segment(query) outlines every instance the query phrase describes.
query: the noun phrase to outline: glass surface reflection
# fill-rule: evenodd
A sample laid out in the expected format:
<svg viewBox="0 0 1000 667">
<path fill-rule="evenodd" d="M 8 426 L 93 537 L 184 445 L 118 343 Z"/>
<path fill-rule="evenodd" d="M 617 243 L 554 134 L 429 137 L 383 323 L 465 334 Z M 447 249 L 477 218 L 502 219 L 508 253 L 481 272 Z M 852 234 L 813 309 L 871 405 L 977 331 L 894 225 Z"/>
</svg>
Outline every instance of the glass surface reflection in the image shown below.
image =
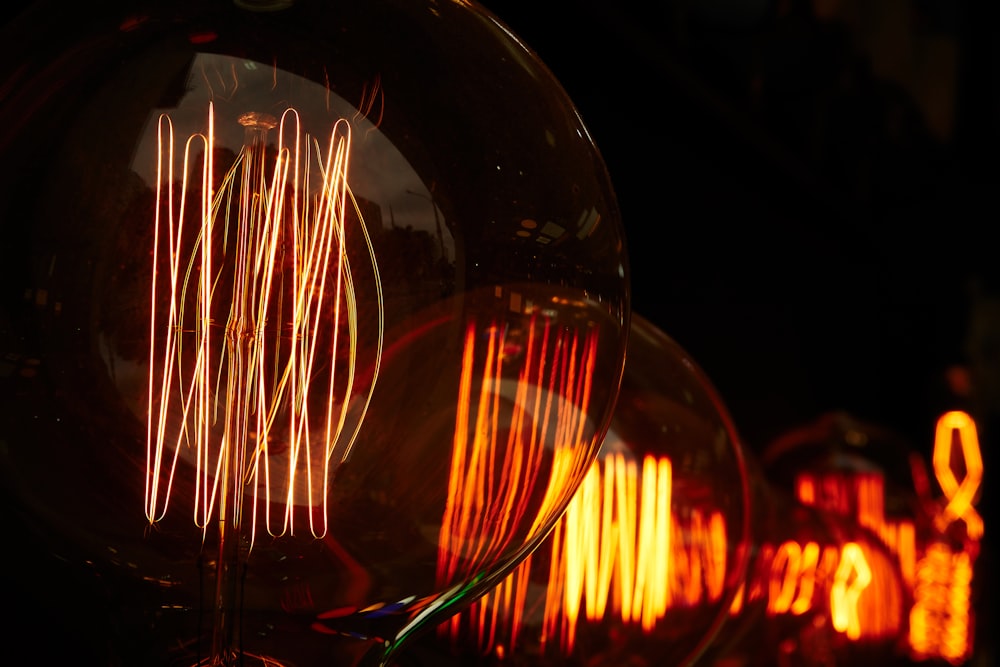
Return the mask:
<svg viewBox="0 0 1000 667">
<path fill-rule="evenodd" d="M 725 407 L 704 373 L 678 344 L 639 315 L 633 314 L 624 379 L 612 422 L 598 458 L 565 513 L 544 543 L 495 589 L 415 643 L 400 659 L 400 665 L 484 664 L 489 665 L 693 665 L 726 620 L 747 572 L 751 546 L 751 482 L 741 443 Z"/>
<path fill-rule="evenodd" d="M 605 165 L 569 99 L 541 62 L 494 17 L 473 3 L 302 2 L 106 3 L 99 8 L 37 4 L 20 16 L 4 34 L 0 137 L 3 288 L 0 328 L 4 496 L 14 524 L 25 595 L 46 610 L 79 605 L 87 611 L 64 623 L 88 639 L 72 658 L 97 665 L 380 664 L 412 633 L 435 623 L 489 589 L 545 536 L 584 477 L 608 426 L 624 363 L 628 315 L 628 272 L 620 217 Z M 67 29 L 55 38 L 53 16 Z"/>
</svg>

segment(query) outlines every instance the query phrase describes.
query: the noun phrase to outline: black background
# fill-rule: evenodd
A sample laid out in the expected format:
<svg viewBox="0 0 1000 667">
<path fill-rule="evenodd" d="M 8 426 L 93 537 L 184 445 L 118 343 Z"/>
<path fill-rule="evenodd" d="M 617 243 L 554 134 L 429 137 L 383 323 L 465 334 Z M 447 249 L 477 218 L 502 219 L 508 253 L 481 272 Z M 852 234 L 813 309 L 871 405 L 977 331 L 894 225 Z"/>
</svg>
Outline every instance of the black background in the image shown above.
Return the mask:
<svg viewBox="0 0 1000 667">
<path fill-rule="evenodd" d="M 935 419 L 944 410 L 959 406 L 991 414 L 987 389 L 956 391 L 950 380 L 956 368 L 980 378 L 992 353 L 973 323 L 996 292 L 997 155 L 1000 120 L 996 10 L 984 3 L 944 0 L 801 2 L 793 0 L 670 0 L 654 3 L 549 0 L 538 4 L 497 0 L 485 3 L 533 48 L 562 82 L 605 158 L 625 222 L 632 273 L 634 309 L 676 339 L 700 364 L 721 393 L 750 449 L 758 450 L 787 429 L 837 409 L 901 433 L 916 448 L 929 453 Z M 952 64 L 923 47 L 944 44 Z"/>
<path fill-rule="evenodd" d="M 1000 270 L 996 237 L 1000 142 L 1000 30 L 996 3 L 961 0 L 665 0 L 656 3 L 550 0 L 541 3 L 489 0 L 485 3 L 533 49 L 563 83 L 604 156 L 624 217 L 632 275 L 633 309 L 684 346 L 718 389 L 751 456 L 761 460 L 775 438 L 837 410 L 898 435 L 904 445 L 930 461 L 935 422 L 946 409 L 968 409 L 978 420 L 986 473 L 978 507 L 987 524 L 975 593 L 979 628 L 974 665 L 991 665 L 995 659 L 995 543 L 991 488 L 1000 412 Z"/>
<path fill-rule="evenodd" d="M 947 408 L 969 408 L 981 419 L 988 481 L 992 476 L 993 425 L 1000 411 L 991 377 L 1000 375 L 1000 316 L 989 311 L 1000 303 L 996 235 L 1000 140 L 1000 54 L 995 3 L 958 0 L 661 0 L 655 2 L 489 0 L 484 3 L 533 49 L 563 83 L 605 158 L 627 228 L 633 309 L 678 341 L 698 362 L 719 391 L 751 453 L 759 453 L 778 435 L 836 409 L 900 433 L 915 449 L 929 455 L 935 419 Z M 986 516 L 987 540 L 992 541 L 990 515 Z"/>
</svg>

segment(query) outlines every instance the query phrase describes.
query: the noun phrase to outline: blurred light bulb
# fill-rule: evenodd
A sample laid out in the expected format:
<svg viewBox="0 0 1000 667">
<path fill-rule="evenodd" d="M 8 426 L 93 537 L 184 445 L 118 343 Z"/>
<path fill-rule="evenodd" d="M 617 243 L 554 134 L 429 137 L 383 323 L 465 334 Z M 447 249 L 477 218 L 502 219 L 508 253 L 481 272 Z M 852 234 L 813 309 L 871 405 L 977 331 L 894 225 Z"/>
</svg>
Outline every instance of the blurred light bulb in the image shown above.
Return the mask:
<svg viewBox="0 0 1000 667">
<path fill-rule="evenodd" d="M 698 657 L 727 615 L 745 574 L 750 542 L 749 482 L 741 445 L 725 407 L 701 369 L 672 339 L 633 313 L 625 373 L 614 416 L 597 461 L 548 539 L 494 590 L 411 646 L 401 664 L 449 664 L 578 665 L 689 664 Z"/>
<path fill-rule="evenodd" d="M 922 539 L 920 535 L 927 527 L 924 470 L 921 459 L 900 437 L 888 429 L 859 421 L 844 413 L 830 413 L 801 428 L 793 429 L 769 445 L 763 456 L 767 476 L 798 501 L 836 518 L 840 532 L 860 532 L 888 556 L 888 565 L 869 563 L 871 571 L 868 599 L 881 611 L 863 622 L 856 633 L 846 635 L 853 644 L 854 655 L 864 651 L 871 657 L 876 654 L 889 659 L 905 654 L 910 615 L 918 573 Z M 865 551 L 869 562 L 876 558 L 873 545 Z"/>
<path fill-rule="evenodd" d="M 759 511 L 767 519 L 749 568 L 749 575 L 732 608 L 730 621 L 723 627 L 719 639 L 700 664 L 721 666 L 736 663 L 752 666 L 785 665 L 816 666 L 838 664 L 856 658 L 892 658 L 905 621 L 906 592 L 895 557 L 873 533 L 843 516 L 802 503 L 782 489 L 772 488 L 765 494 L 768 504 Z"/>
<path fill-rule="evenodd" d="M 931 493 L 929 478 L 921 486 L 927 499 L 928 521 L 918 540 L 918 554 L 913 585 L 914 599 L 909 618 L 909 636 L 910 656 L 918 661 L 941 660 L 953 665 L 963 664 L 974 657 L 976 618 L 974 582 L 985 524 L 976 507 L 981 491 L 984 467 L 976 422 L 967 412 L 952 409 L 941 415 L 936 424 L 931 461 L 940 495 Z"/>
<path fill-rule="evenodd" d="M 407 637 L 490 589 L 549 532 L 594 460 L 608 425 L 623 367 L 628 313 L 628 276 L 619 211 L 602 160 L 570 101 L 545 67 L 494 17 L 473 3 L 400 2 L 227 2 L 222 0 L 78 7 L 41 3 L 18 16 L 0 39 L 4 67 L 0 127 L 3 292 L 0 331 L 4 489 L 20 527 L 21 570 L 43 607 L 77 602 L 72 585 L 114 602 L 71 623 L 107 634 L 91 647 L 95 662 L 145 665 L 342 664 L 386 660 Z"/>
</svg>

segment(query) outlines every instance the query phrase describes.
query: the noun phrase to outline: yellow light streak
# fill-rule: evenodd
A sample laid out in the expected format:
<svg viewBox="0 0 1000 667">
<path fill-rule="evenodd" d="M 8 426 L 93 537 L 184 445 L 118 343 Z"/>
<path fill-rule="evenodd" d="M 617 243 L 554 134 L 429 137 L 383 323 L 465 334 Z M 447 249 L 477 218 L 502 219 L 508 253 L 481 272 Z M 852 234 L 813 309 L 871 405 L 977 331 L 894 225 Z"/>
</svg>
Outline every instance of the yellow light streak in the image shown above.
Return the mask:
<svg viewBox="0 0 1000 667">
<path fill-rule="evenodd" d="M 842 546 L 842 558 L 835 574 L 830 593 L 830 605 L 832 625 L 837 631 L 845 633 L 848 638 L 856 640 L 861 636 L 862 626 L 858 608 L 859 598 L 872 581 L 872 572 L 861 546 L 854 542 L 848 542 Z"/>
<path fill-rule="evenodd" d="M 242 526 L 246 492 L 252 497 L 251 546 L 260 523 L 274 536 L 295 532 L 295 505 L 321 510 L 308 512 L 310 533 L 319 538 L 327 533 L 327 488 L 332 466 L 348 456 L 362 420 L 349 429 L 348 404 L 355 401 L 362 416 L 367 409 L 381 357 L 383 313 L 377 266 L 364 221 L 348 185 L 351 127 L 344 119 L 333 124 L 324 153 L 318 140 L 303 132 L 297 111 L 289 107 L 279 118 L 252 112 L 239 117 L 246 140 L 233 165 L 224 173 L 216 173 L 215 111 L 208 105 L 205 132 L 190 135 L 179 150 L 170 116 L 161 114 L 157 127 L 157 179 L 150 314 L 147 456 L 145 515 L 152 524 L 165 517 L 177 484 L 178 465 L 182 459 L 194 465 L 194 522 L 205 531 L 213 517 Z M 344 248 L 349 213 L 356 212 L 376 289 L 377 331 L 371 376 L 359 377 L 354 366 L 359 337 L 355 278 Z M 267 135 L 277 127 L 276 150 L 268 151 Z M 199 149 L 203 157 L 199 170 L 194 156 Z"/>
</svg>

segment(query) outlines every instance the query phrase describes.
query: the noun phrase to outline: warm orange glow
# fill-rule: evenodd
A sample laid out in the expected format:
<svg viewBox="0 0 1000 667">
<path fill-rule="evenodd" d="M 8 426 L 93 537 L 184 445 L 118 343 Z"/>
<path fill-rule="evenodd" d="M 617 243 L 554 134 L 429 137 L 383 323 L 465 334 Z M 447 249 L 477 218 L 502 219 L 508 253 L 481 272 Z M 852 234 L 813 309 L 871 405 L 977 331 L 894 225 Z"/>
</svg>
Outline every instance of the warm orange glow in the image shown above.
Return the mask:
<svg viewBox="0 0 1000 667">
<path fill-rule="evenodd" d="M 913 657 L 920 659 L 941 658 L 956 665 L 967 660 L 971 650 L 970 637 L 972 618 L 970 597 L 973 572 L 973 559 L 966 551 L 954 552 L 945 544 L 938 542 L 930 545 L 918 565 L 917 586 L 914 592 L 915 602 L 910 614 L 910 646 Z"/>
<path fill-rule="evenodd" d="M 850 542 L 843 545 L 841 561 L 835 573 L 830 593 L 830 603 L 832 624 L 837 631 L 845 633 L 849 639 L 858 639 L 861 635 L 861 622 L 857 604 L 862 593 L 872 583 L 872 573 L 861 547 L 856 543 Z"/>
<path fill-rule="evenodd" d="M 536 517 L 527 536 L 531 540 L 559 510 L 563 486 L 581 478 L 587 464 L 585 435 L 593 365 L 596 359 L 597 343 L 594 331 L 582 337 L 575 331 L 559 330 L 537 314 L 532 314 L 521 368 L 515 369 L 520 376 L 511 388 L 505 383 L 507 358 L 502 354 L 505 330 L 497 325 L 488 330 L 484 350 L 477 350 L 476 341 L 483 332 L 470 322 L 466 331 L 446 508 L 442 519 L 437 577 L 442 584 L 474 576 L 512 546 L 515 534 L 542 482 L 537 475 L 547 449 L 551 448 L 551 473 Z"/>
<path fill-rule="evenodd" d="M 557 569 L 552 574 L 559 582 L 547 599 L 544 624 L 546 637 L 559 637 L 563 650 L 571 652 L 575 643 L 575 633 L 581 610 L 589 621 L 606 618 L 610 594 L 610 611 L 626 623 L 635 623 L 650 632 L 671 601 L 669 571 L 672 559 L 663 555 L 671 553 L 671 521 L 672 467 L 669 459 L 643 458 L 641 474 L 636 463 L 616 453 L 603 459 L 603 475 L 599 464 L 592 467 L 583 486 L 574 498 L 556 529 L 551 561 Z"/>
<path fill-rule="evenodd" d="M 887 556 L 862 543 L 847 542 L 840 546 L 830 545 L 823 546 L 814 541 L 802 543 L 790 539 L 776 547 L 766 544 L 762 545 L 756 573 L 750 578 L 749 585 L 741 588 L 729 611 L 731 617 L 739 614 L 746 605 L 763 599 L 766 616 L 776 617 L 787 614 L 801 616 L 808 613 L 829 614 L 833 627 L 853 641 L 871 640 L 897 636 L 902 622 L 902 591 L 893 570 L 894 565 Z"/>
<path fill-rule="evenodd" d="M 916 534 L 913 520 L 905 518 L 890 519 L 885 516 L 885 481 L 882 472 L 809 472 L 798 473 L 795 482 L 796 496 L 803 504 L 820 508 L 854 520 L 862 527 L 872 531 L 896 558 L 904 582 L 909 586 L 913 586 L 916 557 Z"/>
<path fill-rule="evenodd" d="M 960 519 L 964 521 L 969 538 L 973 540 L 981 539 L 984 527 L 982 518 L 973 507 L 983 477 L 983 461 L 975 422 L 967 413 L 960 411 L 950 411 L 940 417 L 936 428 L 932 462 L 937 479 L 948 502 L 945 508 L 936 518 L 936 527 L 943 531 L 953 522 Z M 958 481 L 960 470 L 956 470 L 953 454 L 956 439 L 962 455 L 963 479 Z"/>
<path fill-rule="evenodd" d="M 796 542 L 785 542 L 779 550 L 772 567 L 776 574 L 783 569 L 785 577 L 775 576 L 772 582 L 772 591 L 769 597 L 768 611 L 773 614 L 790 612 L 799 616 L 811 608 L 816 586 L 817 569 L 819 565 L 820 547 L 816 542 L 809 542 L 801 549 Z"/>
<path fill-rule="evenodd" d="M 943 537 L 954 522 L 963 521 L 965 528 L 964 538 L 956 548 L 941 539 L 930 544 L 917 565 L 914 592 L 914 602 L 910 615 L 910 644 L 912 657 L 919 659 L 942 659 L 955 665 L 965 662 L 971 654 L 972 644 L 973 611 L 970 600 L 974 561 L 978 553 L 978 542 L 984 533 L 984 522 L 973 506 L 976 500 L 983 476 L 983 462 L 975 422 L 966 412 L 952 410 L 942 415 L 937 422 L 932 460 L 934 470 L 947 503 L 934 518 L 934 526 Z M 961 462 L 954 459 L 956 443 L 961 454 Z"/>
<path fill-rule="evenodd" d="M 170 116 L 162 115 L 158 123 L 156 204 L 150 311 L 147 460 L 145 513 L 150 523 L 160 520 L 168 511 L 180 459 L 194 465 L 194 521 L 204 529 L 215 516 L 241 526 L 247 491 L 252 497 L 251 543 L 261 522 L 272 536 L 294 532 L 294 505 L 322 509 L 308 513 L 311 533 L 318 538 L 327 532 L 326 498 L 330 467 L 346 458 L 357 432 L 346 423 L 349 398 L 365 411 L 374 377 L 366 377 L 362 387 L 354 366 L 358 335 L 354 276 L 343 247 L 348 212 L 356 211 L 364 239 L 368 234 L 347 183 L 351 133 L 347 120 L 333 125 L 324 154 L 318 141 L 302 132 L 297 112 L 289 107 L 279 118 L 249 112 L 238 118 L 245 131 L 244 147 L 225 173 L 216 172 L 215 110 L 209 105 L 205 132 L 193 134 L 178 145 Z M 276 154 L 268 155 L 267 135 L 277 127 Z M 382 296 L 379 291 L 377 343 L 381 351 Z M 369 271 L 379 280 L 371 243 Z"/>
<path fill-rule="evenodd" d="M 573 652 L 579 622 L 610 620 L 639 627 L 649 633 L 671 607 L 711 604 L 723 597 L 728 536 L 724 519 L 719 512 L 691 510 L 686 518 L 672 514 L 673 472 L 670 458 L 648 456 L 637 462 L 621 454 L 612 454 L 594 463 L 547 542 L 550 553 L 541 623 L 543 645 L 551 645 L 565 655 Z M 481 651 L 510 649 L 515 645 L 524 620 L 527 586 L 532 560 L 526 560 L 489 595 L 478 600 L 466 614 L 453 617 L 446 627 L 454 637 L 460 633 L 463 615 L 468 622 L 468 630 L 478 638 Z"/>
</svg>

